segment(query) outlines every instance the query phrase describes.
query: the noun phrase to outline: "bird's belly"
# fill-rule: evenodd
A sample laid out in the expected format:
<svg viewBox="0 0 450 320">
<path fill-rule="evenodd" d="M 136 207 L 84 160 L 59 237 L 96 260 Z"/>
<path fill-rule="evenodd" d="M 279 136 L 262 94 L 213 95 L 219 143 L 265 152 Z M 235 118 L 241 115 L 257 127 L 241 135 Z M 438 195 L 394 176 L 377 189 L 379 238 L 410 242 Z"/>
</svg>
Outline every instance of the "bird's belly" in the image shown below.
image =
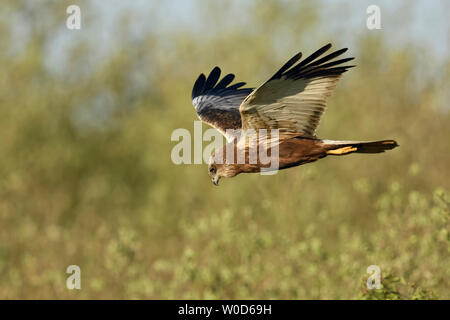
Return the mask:
<svg viewBox="0 0 450 320">
<path fill-rule="evenodd" d="M 246 148 L 245 159 L 245 163 L 240 164 L 240 172 L 258 172 L 262 169 L 269 170 L 278 170 L 300 165 L 306 163 L 315 161 L 327 155 L 320 140 L 303 138 L 291 138 L 284 141 L 282 141 L 276 146 L 265 149 L 260 144 L 257 149 Z"/>
<path fill-rule="evenodd" d="M 322 144 L 320 140 L 303 138 L 293 138 L 283 142 L 279 146 L 279 165 L 280 169 L 283 169 L 304 164 L 315 161 L 327 155 L 326 154 Z"/>
</svg>

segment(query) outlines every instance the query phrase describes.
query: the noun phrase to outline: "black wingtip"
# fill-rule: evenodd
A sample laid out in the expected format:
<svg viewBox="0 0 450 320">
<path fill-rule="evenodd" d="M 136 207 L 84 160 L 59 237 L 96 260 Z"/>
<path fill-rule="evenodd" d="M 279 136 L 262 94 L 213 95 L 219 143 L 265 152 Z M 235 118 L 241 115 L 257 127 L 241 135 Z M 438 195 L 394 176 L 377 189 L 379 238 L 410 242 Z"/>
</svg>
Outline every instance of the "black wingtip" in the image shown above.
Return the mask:
<svg viewBox="0 0 450 320">
<path fill-rule="evenodd" d="M 221 73 L 221 69 L 216 65 L 211 71 L 207 77 L 202 72 L 199 76 L 195 82 L 192 91 L 192 100 L 199 96 L 209 92 L 213 91 L 217 94 L 221 90 L 228 90 L 227 92 L 231 94 L 231 90 L 236 90 L 240 92 L 251 92 L 254 88 L 240 88 L 246 84 L 245 82 L 240 82 L 230 85 L 234 81 L 235 75 L 230 73 L 226 75 L 219 81 Z"/>
<path fill-rule="evenodd" d="M 206 76 L 202 73 L 201 73 L 195 82 L 193 87 L 192 94 L 192 99 L 193 99 L 199 95 L 200 95 L 204 88 L 204 87 L 206 80 Z"/>
<path fill-rule="evenodd" d="M 206 80 L 205 86 L 205 90 L 208 90 L 213 88 L 219 79 L 220 78 L 221 70 L 218 66 L 217 66 L 213 68 L 213 69 Z"/>
<path fill-rule="evenodd" d="M 218 74 L 220 77 L 221 71 L 220 67 L 216 66 L 215 66 L 210 73 L 210 75 L 213 74 Z"/>
<path fill-rule="evenodd" d="M 217 84 L 215 88 L 218 89 L 223 89 L 227 86 L 234 80 L 235 76 L 236 75 L 229 73 L 231 74 L 228 74 L 220 80 Z"/>
<path fill-rule="evenodd" d="M 296 64 L 292 62 L 293 58 L 288 61 L 270 80 L 283 76 L 288 78 L 297 79 L 307 76 L 307 77 L 331 74 L 336 75 L 345 71 L 353 66 L 342 66 L 343 63 L 355 59 L 353 58 L 346 58 L 335 60 L 334 59 L 340 56 L 348 50 L 348 48 L 343 48 L 330 53 L 326 55 L 323 55 L 332 47 L 332 43 L 328 43 L 308 56 L 303 60 Z M 339 66 L 337 67 L 331 68 L 334 66 Z"/>
<path fill-rule="evenodd" d="M 238 89 L 243 86 L 246 85 L 246 82 L 240 82 L 236 83 L 228 87 L 228 89 Z"/>
<path fill-rule="evenodd" d="M 286 71 L 301 59 L 302 55 L 302 52 L 299 52 L 290 59 L 269 79 L 269 81 L 271 80 L 280 78 L 285 71 Z"/>
</svg>

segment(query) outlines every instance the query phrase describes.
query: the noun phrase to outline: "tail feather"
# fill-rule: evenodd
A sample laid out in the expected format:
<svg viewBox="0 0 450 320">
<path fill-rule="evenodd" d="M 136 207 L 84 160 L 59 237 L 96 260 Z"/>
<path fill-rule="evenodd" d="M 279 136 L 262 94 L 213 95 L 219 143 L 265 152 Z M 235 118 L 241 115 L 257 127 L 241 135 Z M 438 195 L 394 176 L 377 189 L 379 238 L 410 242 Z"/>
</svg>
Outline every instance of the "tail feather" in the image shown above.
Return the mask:
<svg viewBox="0 0 450 320">
<path fill-rule="evenodd" d="M 323 140 L 326 149 L 326 153 L 330 155 L 343 155 L 351 153 L 380 153 L 385 151 L 390 150 L 398 146 L 397 142 L 394 140 L 366 141 L 368 142 L 360 141 L 343 141 Z"/>
</svg>

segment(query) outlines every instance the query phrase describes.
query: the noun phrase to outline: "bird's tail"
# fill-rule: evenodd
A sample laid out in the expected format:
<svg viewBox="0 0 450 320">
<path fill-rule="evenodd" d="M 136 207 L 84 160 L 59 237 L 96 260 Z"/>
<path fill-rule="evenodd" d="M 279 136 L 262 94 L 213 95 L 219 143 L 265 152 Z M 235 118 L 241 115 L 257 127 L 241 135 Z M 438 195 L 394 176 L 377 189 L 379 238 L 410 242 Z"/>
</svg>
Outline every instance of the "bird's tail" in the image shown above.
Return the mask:
<svg viewBox="0 0 450 320">
<path fill-rule="evenodd" d="M 360 141 L 343 141 L 325 140 L 321 140 L 324 144 L 325 149 L 327 155 L 344 155 L 352 153 L 380 153 L 394 148 L 398 146 L 397 142 L 394 140 L 366 141 L 368 142 Z"/>
</svg>

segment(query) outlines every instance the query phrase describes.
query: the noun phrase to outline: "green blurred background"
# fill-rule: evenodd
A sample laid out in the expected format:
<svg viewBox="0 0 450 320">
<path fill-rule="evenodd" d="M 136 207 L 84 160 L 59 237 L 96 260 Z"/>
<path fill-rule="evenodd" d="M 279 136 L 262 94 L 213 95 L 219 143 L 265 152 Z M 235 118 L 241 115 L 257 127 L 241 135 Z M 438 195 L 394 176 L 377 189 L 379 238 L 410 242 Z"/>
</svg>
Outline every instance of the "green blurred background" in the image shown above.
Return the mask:
<svg viewBox="0 0 450 320">
<path fill-rule="evenodd" d="M 405 299 L 450 298 L 450 223 L 449 219 L 450 155 L 450 78 L 448 2 L 442 1 L 280 1 L 183 2 L 137 1 L 128 3 L 117 1 L 2 1 L 0 13 L 0 151 L 0 298 L 179 299 L 195 298 L 320 299 Z M 256 87 L 296 52 L 310 53 L 330 41 L 336 48 L 349 47 L 348 56 L 355 56 L 357 67 L 345 74 L 331 100 L 318 131 L 319 137 L 333 139 L 396 139 L 401 147 L 382 155 L 356 155 L 334 158 L 279 172 L 276 176 L 241 175 L 214 188 L 208 176 L 206 165 L 174 165 L 170 159 L 172 130 L 180 127 L 192 131 L 196 115 L 190 100 L 191 86 L 200 72 L 208 73 L 215 65 Z M 66 29 L 66 6 L 76 4 L 81 7 L 82 30 Z M 367 266 L 379 265 L 383 276 L 381 290 L 366 290 Z M 81 267 L 81 290 L 66 289 L 66 267 L 73 264 Z M 367 5 L 380 5 L 382 30 L 366 29 Z"/>
</svg>

